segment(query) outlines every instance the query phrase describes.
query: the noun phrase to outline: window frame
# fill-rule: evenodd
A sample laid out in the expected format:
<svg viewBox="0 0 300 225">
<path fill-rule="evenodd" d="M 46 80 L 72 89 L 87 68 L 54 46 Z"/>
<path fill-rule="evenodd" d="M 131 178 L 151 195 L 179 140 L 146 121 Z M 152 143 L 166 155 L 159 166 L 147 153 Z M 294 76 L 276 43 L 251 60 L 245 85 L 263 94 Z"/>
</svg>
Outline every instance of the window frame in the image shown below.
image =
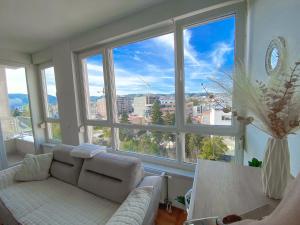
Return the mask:
<svg viewBox="0 0 300 225">
<path fill-rule="evenodd" d="M 59 118 L 52 118 L 48 116 L 48 101 L 47 94 L 48 96 L 46 85 L 46 80 L 44 70 L 53 67 L 54 69 L 54 77 L 55 75 L 55 68 L 53 63 L 52 62 L 48 62 L 38 66 L 39 73 L 39 77 L 41 90 L 42 98 L 42 103 L 43 121 L 45 129 L 45 138 L 47 143 L 51 143 L 55 144 L 60 143 L 63 141 L 51 138 L 50 128 L 49 124 L 53 124 L 57 123 L 60 127 L 61 130 L 60 114 L 59 111 L 59 107 L 58 108 Z M 57 92 L 56 93 L 57 100 L 58 106 L 59 102 Z M 55 86 L 56 84 L 56 78 L 55 80 Z"/>
<path fill-rule="evenodd" d="M 79 69 L 81 76 L 79 77 L 79 81 L 81 93 L 82 105 L 85 107 L 82 107 L 82 111 L 83 119 L 84 124 L 90 124 L 97 123 L 98 125 L 102 125 L 106 126 L 110 125 L 111 117 L 110 109 L 109 104 L 107 100 L 109 93 L 107 78 L 107 73 L 104 71 L 107 69 L 105 65 L 105 49 L 101 48 L 91 50 L 87 51 L 78 54 Z M 87 58 L 96 55 L 102 55 L 103 63 L 102 61 L 103 71 L 103 75 L 105 90 L 106 107 L 107 119 L 105 120 L 89 119 L 89 110 L 88 112 L 89 104 L 88 95 L 89 91 L 88 82 L 88 75 L 87 71 L 83 71 L 86 69 L 83 66 L 83 60 Z"/>
<path fill-rule="evenodd" d="M 147 162 L 160 164 L 177 168 L 193 170 L 195 165 L 184 161 L 185 155 L 184 144 L 185 146 L 185 133 L 193 133 L 201 135 L 231 136 L 235 137 L 235 163 L 243 164 L 243 149 L 238 150 L 244 135 L 244 127 L 232 118 L 232 125 L 202 125 L 186 124 L 185 119 L 185 112 L 182 106 L 185 102 L 184 75 L 183 29 L 189 26 L 198 25 L 235 15 L 235 54 L 234 58 L 235 62 L 239 59 L 243 61 L 246 59 L 244 55 L 246 23 L 245 6 L 243 3 L 237 3 L 232 5 L 212 10 L 199 14 L 183 18 L 174 18 L 173 24 L 157 28 L 151 30 L 115 40 L 99 45 L 91 50 L 83 51 L 77 53 L 78 58 L 77 63 L 79 66 L 79 87 L 83 90 L 86 88 L 83 82 L 83 77 L 81 61 L 84 57 L 102 53 L 103 57 L 104 82 L 107 87 L 106 98 L 108 114 L 108 121 L 94 120 L 88 120 L 85 107 L 81 107 L 83 112 L 83 125 L 85 129 L 89 126 L 106 126 L 112 128 L 112 147 L 109 151 L 120 154 L 136 156 Z M 115 80 L 113 56 L 113 48 L 141 41 L 169 33 L 174 33 L 175 87 L 175 96 L 176 108 L 175 113 L 176 121 L 174 126 L 150 124 L 152 125 L 125 124 L 117 122 L 117 114 Z M 118 137 L 118 128 L 137 129 L 153 131 L 170 132 L 176 134 L 176 160 L 161 157 L 157 156 L 119 150 Z M 85 91 L 81 91 L 81 98 L 85 106 Z M 89 139 L 85 134 L 85 142 Z M 234 107 L 234 95 L 232 101 Z"/>
<path fill-rule="evenodd" d="M 177 64 L 178 68 L 176 70 L 178 73 L 177 77 L 178 79 L 178 100 L 180 105 L 185 105 L 185 85 L 184 81 L 185 77 L 184 72 L 184 52 L 183 45 L 184 41 L 183 34 L 183 30 L 186 28 L 208 23 L 219 20 L 226 17 L 235 16 L 235 44 L 234 61 L 245 61 L 245 28 L 246 22 L 244 12 L 245 14 L 245 9 L 243 3 L 227 6 L 222 8 L 213 10 L 182 19 L 176 22 L 176 30 L 177 40 L 176 44 L 177 52 L 176 56 L 177 58 Z M 187 124 L 185 120 L 179 122 L 179 126 L 182 127 L 184 133 L 193 133 L 205 136 L 206 135 L 229 136 L 235 137 L 235 163 L 242 164 L 244 159 L 244 153 L 243 149 L 238 149 L 243 146 L 244 132 L 244 126 L 237 121 L 233 116 L 231 125 L 221 125 Z M 185 107 L 181 107 L 184 109 L 179 109 L 180 117 L 181 119 L 185 118 Z M 236 105 L 234 94 L 232 97 L 232 107 L 234 108 Z M 235 88 L 235 83 L 233 83 L 233 93 Z"/>
</svg>

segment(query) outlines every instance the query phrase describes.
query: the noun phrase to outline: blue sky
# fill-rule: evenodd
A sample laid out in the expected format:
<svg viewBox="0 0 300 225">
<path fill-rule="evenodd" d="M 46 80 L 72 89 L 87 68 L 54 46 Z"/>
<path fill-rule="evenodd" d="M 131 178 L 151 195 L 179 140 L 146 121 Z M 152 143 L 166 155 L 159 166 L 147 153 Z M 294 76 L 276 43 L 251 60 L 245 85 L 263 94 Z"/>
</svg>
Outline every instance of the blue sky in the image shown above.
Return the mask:
<svg viewBox="0 0 300 225">
<path fill-rule="evenodd" d="M 159 94 L 171 94 L 175 92 L 174 40 L 173 33 L 161 36 L 157 37 L 119 47 L 113 50 L 114 60 L 114 65 L 117 94 L 121 95 L 130 94 L 144 94 L 148 93 Z M 191 27 L 184 30 L 184 55 L 185 89 L 186 93 L 195 93 L 204 92 L 201 86 L 201 82 L 209 89 L 214 91 L 216 87 L 208 80 L 212 78 L 224 81 L 223 74 L 219 71 L 231 71 L 234 63 L 234 44 L 235 22 L 234 16 L 208 23 Z M 104 87 L 102 59 L 102 55 L 96 55 L 86 59 L 87 66 L 90 95 L 95 96 L 102 96 Z M 24 68 L 16 70 L 7 70 L 8 93 L 27 93 Z M 56 90 L 55 86 L 54 71 L 52 67 L 47 73 L 47 86 L 49 95 L 55 95 Z"/>
<path fill-rule="evenodd" d="M 174 36 L 172 33 L 161 36 L 118 47 L 113 49 L 116 90 L 118 95 L 151 93 L 156 94 L 171 94 L 175 92 L 175 76 L 174 53 Z M 211 78 L 224 81 L 224 76 L 221 71 L 231 72 L 234 62 L 234 45 L 235 23 L 234 17 L 229 17 L 205 24 L 190 27 L 184 30 L 184 54 L 185 89 L 186 93 L 196 93 L 203 92 L 201 85 L 202 82 L 208 89 L 217 91 L 215 85 L 209 80 Z M 103 78 L 102 56 L 99 55 L 90 57 L 86 60 L 89 79 L 90 96 L 102 96 L 104 83 Z"/>
</svg>

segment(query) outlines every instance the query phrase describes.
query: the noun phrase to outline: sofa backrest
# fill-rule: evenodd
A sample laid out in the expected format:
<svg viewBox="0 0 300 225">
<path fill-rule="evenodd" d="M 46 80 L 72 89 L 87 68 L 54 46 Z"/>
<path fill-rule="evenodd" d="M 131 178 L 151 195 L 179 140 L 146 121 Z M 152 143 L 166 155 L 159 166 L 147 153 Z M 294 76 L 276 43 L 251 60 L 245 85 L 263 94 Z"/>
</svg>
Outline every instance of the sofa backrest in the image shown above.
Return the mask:
<svg viewBox="0 0 300 225">
<path fill-rule="evenodd" d="M 50 174 L 54 177 L 65 182 L 73 185 L 77 185 L 80 173 L 83 163 L 83 159 L 71 157 L 70 153 L 74 146 L 68 145 L 60 144 L 53 148 L 53 159 L 50 170 Z"/>
<path fill-rule="evenodd" d="M 121 156 L 116 154 L 106 153 L 99 153 L 92 158 L 85 160 L 79 177 L 78 186 L 83 189 L 97 195 L 116 202 L 121 203 L 125 200 L 127 196 L 140 182 L 144 174 L 142 165 L 141 160 L 134 157 Z"/>
</svg>

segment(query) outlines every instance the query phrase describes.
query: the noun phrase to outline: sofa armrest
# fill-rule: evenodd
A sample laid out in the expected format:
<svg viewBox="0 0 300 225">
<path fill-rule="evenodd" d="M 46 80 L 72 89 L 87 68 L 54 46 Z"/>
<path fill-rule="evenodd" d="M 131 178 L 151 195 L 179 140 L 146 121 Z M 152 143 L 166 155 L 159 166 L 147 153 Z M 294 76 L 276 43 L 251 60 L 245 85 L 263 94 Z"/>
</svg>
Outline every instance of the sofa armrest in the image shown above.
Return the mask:
<svg viewBox="0 0 300 225">
<path fill-rule="evenodd" d="M 149 187 L 139 187 L 135 189 L 129 194 L 125 200 L 117 210 L 106 224 L 107 225 L 142 225 L 146 214 L 153 196 L 153 187 L 151 186 Z"/>
<path fill-rule="evenodd" d="M 144 177 L 140 184 L 139 183 L 138 187 L 151 186 L 153 186 L 153 192 L 152 197 L 143 222 L 143 225 L 150 225 L 154 224 L 154 222 L 157 212 L 159 204 L 161 192 L 162 181 L 162 177 L 160 176 L 148 176 Z"/>
<path fill-rule="evenodd" d="M 16 172 L 21 166 L 22 165 L 18 165 L 13 167 L 0 171 L 0 189 L 3 189 L 15 183 L 14 177 Z"/>
</svg>

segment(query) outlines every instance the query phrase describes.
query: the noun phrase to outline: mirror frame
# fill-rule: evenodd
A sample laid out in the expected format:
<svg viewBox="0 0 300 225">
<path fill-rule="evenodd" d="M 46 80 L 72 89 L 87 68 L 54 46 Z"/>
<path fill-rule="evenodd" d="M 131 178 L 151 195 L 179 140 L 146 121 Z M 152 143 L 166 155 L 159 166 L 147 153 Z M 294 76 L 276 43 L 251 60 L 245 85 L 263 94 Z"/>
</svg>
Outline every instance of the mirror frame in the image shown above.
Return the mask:
<svg viewBox="0 0 300 225">
<path fill-rule="evenodd" d="M 265 58 L 265 66 L 267 74 L 271 76 L 272 75 L 276 75 L 280 73 L 281 73 L 285 66 L 286 49 L 286 45 L 285 41 L 283 37 L 277 37 L 271 41 L 267 49 L 266 55 Z M 275 48 L 277 49 L 278 53 L 278 61 L 276 66 L 275 67 L 275 68 L 272 67 L 271 62 L 272 53 Z"/>
</svg>

